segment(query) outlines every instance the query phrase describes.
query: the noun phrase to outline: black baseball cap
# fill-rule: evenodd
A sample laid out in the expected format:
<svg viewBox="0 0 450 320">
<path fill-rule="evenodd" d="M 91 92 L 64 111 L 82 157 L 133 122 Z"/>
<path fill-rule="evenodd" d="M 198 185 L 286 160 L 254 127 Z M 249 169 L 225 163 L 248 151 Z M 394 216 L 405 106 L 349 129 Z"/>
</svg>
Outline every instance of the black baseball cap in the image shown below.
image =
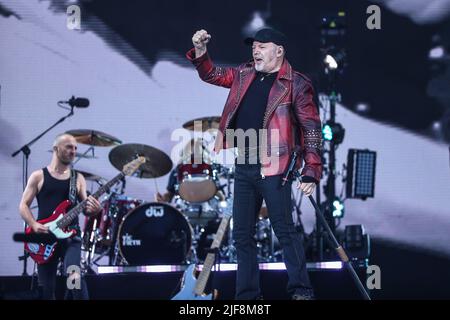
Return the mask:
<svg viewBox="0 0 450 320">
<path fill-rule="evenodd" d="M 252 45 L 254 41 L 265 43 L 271 42 L 277 45 L 283 46 L 286 50 L 287 42 L 287 37 L 281 32 L 272 28 L 263 28 L 256 32 L 256 33 L 253 37 L 249 37 L 244 40 L 244 43 L 248 45 Z"/>
</svg>

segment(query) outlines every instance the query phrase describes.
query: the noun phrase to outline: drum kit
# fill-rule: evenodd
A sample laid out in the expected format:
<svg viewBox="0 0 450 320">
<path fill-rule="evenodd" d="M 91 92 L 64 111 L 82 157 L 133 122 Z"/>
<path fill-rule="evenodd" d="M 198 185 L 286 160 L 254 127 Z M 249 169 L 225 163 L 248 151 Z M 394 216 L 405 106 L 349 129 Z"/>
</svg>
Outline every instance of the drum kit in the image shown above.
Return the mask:
<svg viewBox="0 0 450 320">
<path fill-rule="evenodd" d="M 174 167 L 169 155 L 158 149 L 144 144 L 124 144 L 118 139 L 108 134 L 95 130 L 72 130 L 67 132 L 75 137 L 78 143 L 89 145 L 88 151 L 78 157 L 95 158 L 94 147 L 113 147 L 109 153 L 109 161 L 116 169 L 121 170 L 123 166 L 137 156 L 144 156 L 146 161 L 134 176 L 140 179 L 158 178 L 171 172 L 176 178 L 174 185 L 175 194 L 171 203 L 146 201 L 124 196 L 125 182 L 118 188 L 111 190 L 100 200 L 103 208 L 102 212 L 94 217 L 86 217 L 82 234 L 83 265 L 88 270 L 92 270 L 93 265 L 131 265 L 129 266 L 196 263 L 203 261 L 213 240 L 224 211 L 232 202 L 231 186 L 234 178 L 233 170 L 211 160 L 203 142 L 195 141 L 190 142 L 194 149 L 199 142 L 202 154 L 201 163 L 188 161 L 184 158 Z M 263 208 L 257 225 L 255 239 L 258 249 L 258 258 L 260 262 L 278 261 L 274 248 L 275 241 L 267 215 L 267 210 Z M 232 239 L 232 222 L 220 250 L 220 260 L 226 262 L 237 262 Z M 201 130 L 217 129 L 220 117 L 207 117 L 186 122 L 182 127 L 193 131 L 195 121 L 201 121 Z M 102 185 L 107 180 L 97 175 L 89 172 L 77 170 L 89 181 Z M 91 150 L 92 156 L 85 156 Z M 102 258 L 109 260 L 102 263 Z"/>
</svg>

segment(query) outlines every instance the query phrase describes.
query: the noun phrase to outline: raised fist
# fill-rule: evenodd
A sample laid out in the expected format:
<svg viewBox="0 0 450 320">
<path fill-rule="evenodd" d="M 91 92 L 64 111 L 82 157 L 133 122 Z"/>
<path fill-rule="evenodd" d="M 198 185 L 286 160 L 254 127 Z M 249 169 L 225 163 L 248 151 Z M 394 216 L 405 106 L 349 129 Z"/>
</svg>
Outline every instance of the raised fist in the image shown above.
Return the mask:
<svg viewBox="0 0 450 320">
<path fill-rule="evenodd" d="M 204 54 L 206 51 L 206 45 L 209 41 L 211 39 L 211 35 L 207 33 L 207 31 L 202 29 L 198 31 L 193 35 L 192 40 L 193 44 L 195 48 L 196 55 L 197 57 Z"/>
</svg>

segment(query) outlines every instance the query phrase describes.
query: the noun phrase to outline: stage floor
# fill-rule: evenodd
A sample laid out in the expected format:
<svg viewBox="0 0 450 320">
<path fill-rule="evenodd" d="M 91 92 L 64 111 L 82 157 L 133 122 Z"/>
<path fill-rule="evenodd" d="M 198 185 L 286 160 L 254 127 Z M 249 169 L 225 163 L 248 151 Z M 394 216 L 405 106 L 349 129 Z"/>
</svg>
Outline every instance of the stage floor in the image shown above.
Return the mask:
<svg viewBox="0 0 450 320">
<path fill-rule="evenodd" d="M 170 266 L 106 266 L 98 267 L 97 274 L 86 274 L 85 277 L 89 291 L 90 299 L 135 299 L 168 300 L 178 292 L 181 279 L 187 265 L 172 265 Z M 352 278 L 339 261 L 329 261 L 331 262 L 308 263 L 307 268 L 318 300 L 325 299 L 360 299 L 360 295 Z M 290 298 L 286 291 L 287 275 L 283 263 L 266 263 L 260 264 L 261 282 L 261 287 L 264 299 L 269 300 L 286 300 Z M 3 299 L 37 299 L 36 292 L 30 292 L 32 276 L 13 276 L 11 277 L 0 277 Z M 211 273 L 212 286 L 219 291 L 218 300 L 232 300 L 234 296 L 236 269 L 236 264 L 221 264 L 219 269 Z M 66 282 L 65 277 L 57 277 L 57 298 L 63 298 Z M 356 268 L 357 273 L 364 286 L 366 279 L 366 268 L 361 266 Z"/>
</svg>

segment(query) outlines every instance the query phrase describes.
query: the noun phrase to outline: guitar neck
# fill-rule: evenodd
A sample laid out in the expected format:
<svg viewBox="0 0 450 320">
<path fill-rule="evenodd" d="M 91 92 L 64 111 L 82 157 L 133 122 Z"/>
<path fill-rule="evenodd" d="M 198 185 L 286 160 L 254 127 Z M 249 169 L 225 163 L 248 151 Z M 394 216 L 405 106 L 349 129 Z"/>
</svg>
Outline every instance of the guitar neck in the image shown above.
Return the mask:
<svg viewBox="0 0 450 320">
<path fill-rule="evenodd" d="M 194 291 L 198 296 L 203 294 L 213 266 L 215 261 L 215 253 L 208 253 L 203 265 L 202 271 L 200 273 L 197 280 Z M 214 240 L 210 248 L 211 249 L 218 249 L 220 246 L 224 236 L 229 221 L 232 216 L 226 216 L 222 218 L 222 219 L 217 232 Z"/>
<path fill-rule="evenodd" d="M 81 202 L 75 207 L 65 214 L 63 218 L 58 221 L 57 224 L 59 228 L 64 228 L 68 226 L 77 216 L 85 210 L 87 203 L 87 198 Z M 98 189 L 92 196 L 97 199 L 103 194 L 108 191 L 114 185 L 124 177 L 124 174 L 121 172 L 116 176 Z"/>
</svg>

